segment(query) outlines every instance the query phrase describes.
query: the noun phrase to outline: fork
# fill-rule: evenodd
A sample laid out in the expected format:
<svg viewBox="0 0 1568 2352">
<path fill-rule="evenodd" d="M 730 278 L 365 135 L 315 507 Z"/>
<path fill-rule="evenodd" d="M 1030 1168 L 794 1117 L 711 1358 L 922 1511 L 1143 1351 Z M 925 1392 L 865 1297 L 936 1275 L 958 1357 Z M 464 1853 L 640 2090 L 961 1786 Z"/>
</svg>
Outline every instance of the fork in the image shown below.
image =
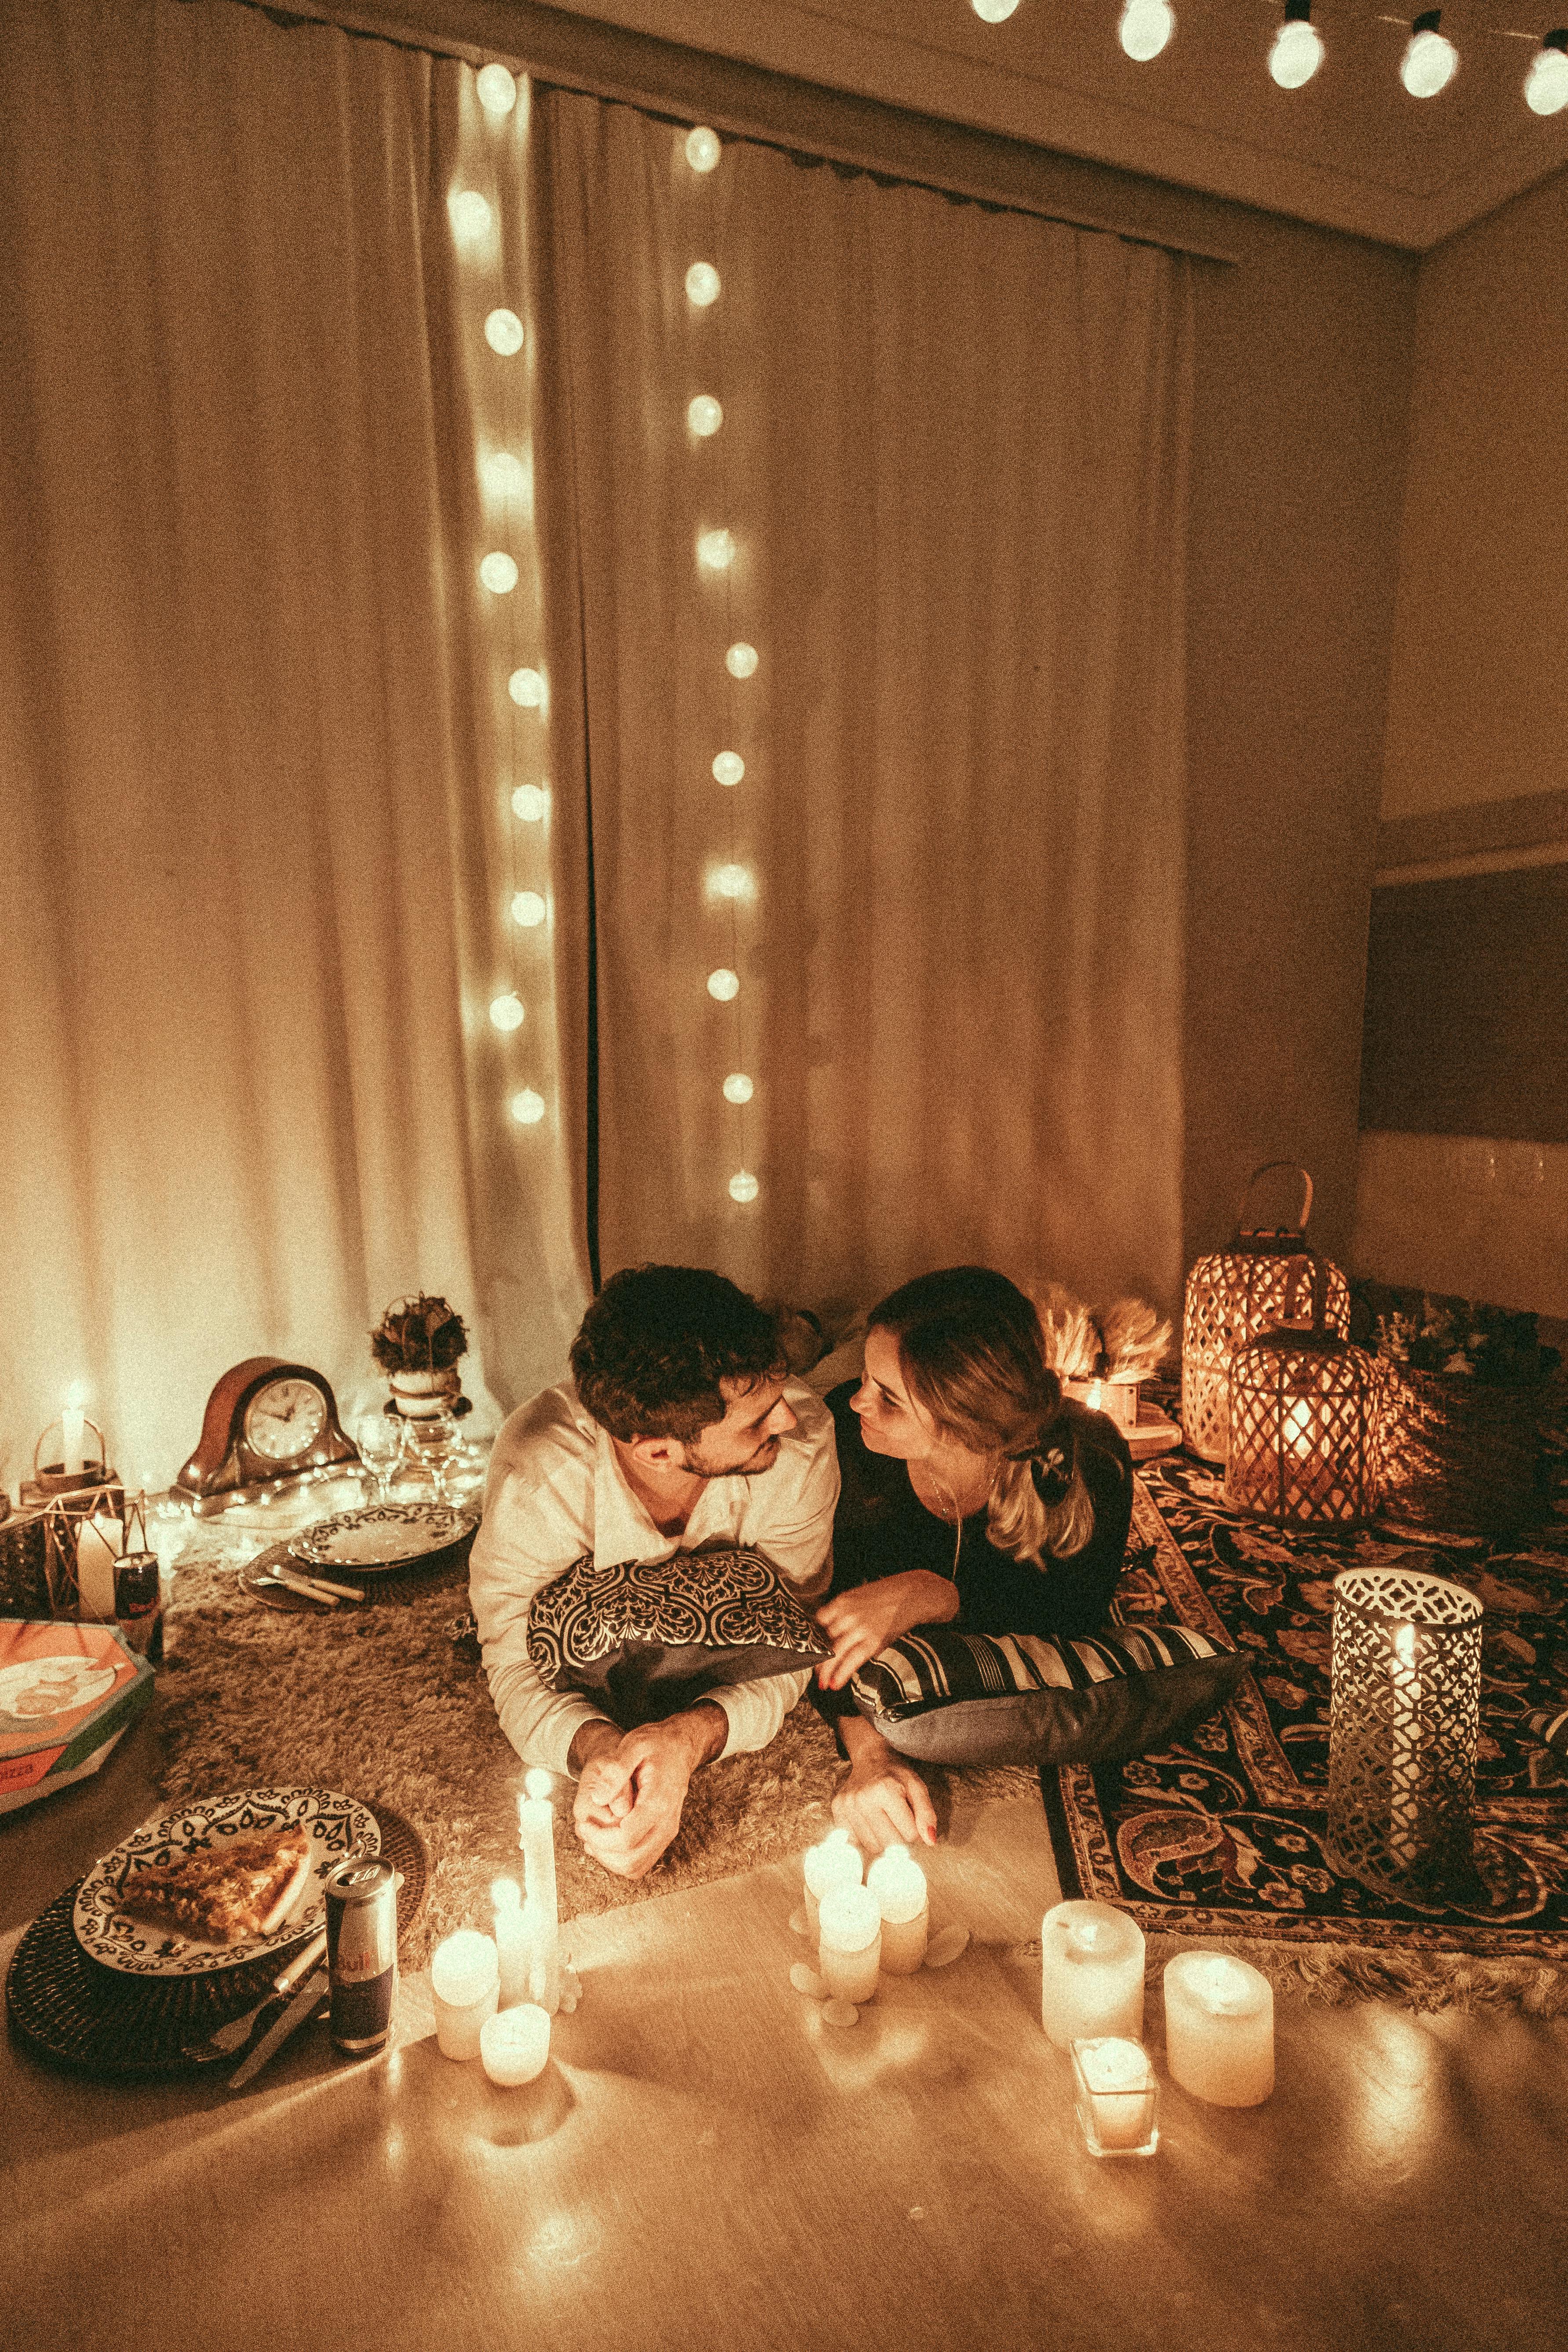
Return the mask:
<svg viewBox="0 0 1568 2352">
<path fill-rule="evenodd" d="M 182 2045 L 182 2054 L 193 2060 L 233 2054 L 247 2041 L 260 2014 L 278 1999 L 289 1993 L 321 1958 L 327 1943 L 325 1927 L 314 1935 L 274 1980 L 262 1999 L 248 2011 L 221 2026 L 199 2042 Z"/>
</svg>

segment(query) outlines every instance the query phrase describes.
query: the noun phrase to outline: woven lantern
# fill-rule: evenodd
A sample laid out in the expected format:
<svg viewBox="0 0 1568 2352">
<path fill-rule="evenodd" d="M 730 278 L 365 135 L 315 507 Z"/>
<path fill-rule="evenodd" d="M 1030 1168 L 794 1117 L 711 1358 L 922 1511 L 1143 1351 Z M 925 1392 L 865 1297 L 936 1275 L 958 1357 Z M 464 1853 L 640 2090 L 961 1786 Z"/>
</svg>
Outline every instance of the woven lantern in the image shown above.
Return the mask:
<svg viewBox="0 0 1568 2352">
<path fill-rule="evenodd" d="M 1211 1462 L 1223 1465 L 1228 1451 L 1228 1400 L 1231 1362 L 1235 1353 L 1262 1333 L 1289 1321 L 1288 1298 L 1311 1207 L 1313 1190 L 1310 1175 L 1294 1163 L 1274 1162 L 1256 1169 L 1242 1199 L 1237 1233 L 1227 1249 L 1197 1261 L 1186 1284 L 1183 1337 L 1182 1421 L 1186 1449 Z M 1260 1178 L 1287 1172 L 1300 1182 L 1301 1204 L 1295 1224 L 1264 1223 L 1252 1204 Z M 1338 1267 L 1327 1265 L 1327 1328 L 1344 1337 L 1350 1328 L 1350 1286 Z"/>
<path fill-rule="evenodd" d="M 1481 1661 L 1482 1604 L 1468 1589 L 1426 1567 L 1430 1554 L 1411 1553 L 1380 1569 L 1348 1569 L 1335 1577 L 1326 1855 L 1335 1868 L 1382 1893 L 1417 1898 L 1458 1893 L 1473 1884 L 1473 1804 Z"/>
<path fill-rule="evenodd" d="M 1284 1302 L 1289 1312 L 1310 1276 L 1311 1328 L 1275 1328 L 1252 1340 L 1233 1357 L 1229 1381 L 1229 1445 L 1224 1490 L 1226 1507 L 1286 1527 L 1356 1526 L 1369 1517 L 1376 1503 L 1382 1452 L 1381 1413 L 1384 1384 L 1376 1359 L 1325 1327 L 1325 1303 L 1331 1269 L 1323 1261 L 1298 1255 Z"/>
</svg>

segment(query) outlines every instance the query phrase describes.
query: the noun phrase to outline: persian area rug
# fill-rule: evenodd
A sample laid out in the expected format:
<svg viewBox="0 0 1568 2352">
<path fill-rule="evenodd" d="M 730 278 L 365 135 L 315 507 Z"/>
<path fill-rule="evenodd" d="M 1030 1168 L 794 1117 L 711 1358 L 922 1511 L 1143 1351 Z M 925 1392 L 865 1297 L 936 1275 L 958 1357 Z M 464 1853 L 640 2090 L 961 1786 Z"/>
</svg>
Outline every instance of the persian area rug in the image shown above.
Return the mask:
<svg viewBox="0 0 1568 2352">
<path fill-rule="evenodd" d="M 1375 1996 L 1422 2007 L 1509 2003 L 1542 2014 L 1568 2013 L 1568 1780 L 1524 1727 L 1531 1712 L 1563 1704 L 1568 1685 L 1568 1517 L 1510 1539 L 1387 1530 L 1285 1536 L 1225 1510 L 1222 1480 L 1188 1456 L 1173 1454 L 1143 1474 L 1135 1506 L 1131 1556 L 1116 1612 L 1125 1623 L 1175 1620 L 1251 1651 L 1255 1667 L 1225 1713 L 1196 1727 L 1185 1743 L 1116 1766 L 1046 1770 L 1041 1779 L 1063 1892 L 1124 1905 L 1151 1937 L 1200 1936 L 1237 1949 L 1309 1996 L 1334 2001 Z M 1430 1567 L 1464 1583 L 1483 1601 L 1483 1678 L 1476 1811 L 1476 1861 L 1486 1895 L 1468 1908 L 1394 1906 L 1333 1870 L 1321 1850 L 1326 1817 L 1332 1578 L 1343 1566 L 1376 1564 L 1414 1549 L 1430 1553 Z"/>
<path fill-rule="evenodd" d="M 521 1874 L 516 1805 L 524 1769 L 500 1729 L 482 1668 L 453 1646 L 452 1626 L 468 1610 L 465 1570 L 379 1577 L 372 1603 L 323 1615 L 274 1612 L 242 1592 L 234 1559 L 222 1554 L 180 1562 L 154 1714 L 164 1743 L 160 1785 L 172 1804 L 247 1785 L 323 1785 L 395 1808 L 421 1830 L 431 1863 L 428 1901 L 405 1967 L 422 1966 L 437 1941 L 463 1925 L 489 1927 L 491 1881 Z M 798 1705 L 767 1749 L 718 1762 L 694 1775 L 679 1838 L 643 1880 L 621 1880 L 585 1855 L 571 1825 L 572 1783 L 556 1780 L 558 1887 L 563 1918 L 592 1914 L 790 1858 L 826 1833 L 839 1768 L 831 1735 L 807 1703 Z M 965 1801 L 1036 1792 L 1037 1775 L 1016 1768 L 962 1774 Z M 952 1785 L 934 1771 L 927 1775 L 942 1824 L 952 1809 Z"/>
</svg>

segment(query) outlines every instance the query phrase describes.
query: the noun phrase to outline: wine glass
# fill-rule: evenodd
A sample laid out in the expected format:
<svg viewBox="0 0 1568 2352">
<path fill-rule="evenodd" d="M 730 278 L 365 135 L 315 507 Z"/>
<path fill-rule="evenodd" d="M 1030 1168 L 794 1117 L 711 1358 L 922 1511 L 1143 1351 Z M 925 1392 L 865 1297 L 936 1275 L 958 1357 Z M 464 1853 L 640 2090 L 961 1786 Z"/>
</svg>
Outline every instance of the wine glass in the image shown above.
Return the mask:
<svg viewBox="0 0 1568 2352">
<path fill-rule="evenodd" d="M 391 1485 L 405 1451 L 405 1427 L 401 1416 L 383 1412 L 366 1415 L 356 1427 L 355 1437 L 363 1463 L 374 1481 L 377 1502 L 385 1503 Z"/>
</svg>

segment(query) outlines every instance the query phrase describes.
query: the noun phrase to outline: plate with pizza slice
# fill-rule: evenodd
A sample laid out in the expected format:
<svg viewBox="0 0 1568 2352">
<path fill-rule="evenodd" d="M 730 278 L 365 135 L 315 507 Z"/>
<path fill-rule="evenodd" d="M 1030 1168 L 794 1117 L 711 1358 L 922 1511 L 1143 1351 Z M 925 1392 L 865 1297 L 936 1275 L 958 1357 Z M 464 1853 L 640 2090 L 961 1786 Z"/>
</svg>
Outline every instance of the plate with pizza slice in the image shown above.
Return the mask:
<svg viewBox="0 0 1568 2352">
<path fill-rule="evenodd" d="M 144 1823 L 92 1867 L 77 1889 L 73 1929 L 85 1954 L 103 1967 L 137 1976 L 187 1977 L 247 1965 L 314 1933 L 324 1922 L 323 1880 L 351 1853 L 375 1853 L 380 1846 L 380 1830 L 368 1807 L 347 1796 L 325 1789 L 251 1789 L 194 1803 Z"/>
</svg>

